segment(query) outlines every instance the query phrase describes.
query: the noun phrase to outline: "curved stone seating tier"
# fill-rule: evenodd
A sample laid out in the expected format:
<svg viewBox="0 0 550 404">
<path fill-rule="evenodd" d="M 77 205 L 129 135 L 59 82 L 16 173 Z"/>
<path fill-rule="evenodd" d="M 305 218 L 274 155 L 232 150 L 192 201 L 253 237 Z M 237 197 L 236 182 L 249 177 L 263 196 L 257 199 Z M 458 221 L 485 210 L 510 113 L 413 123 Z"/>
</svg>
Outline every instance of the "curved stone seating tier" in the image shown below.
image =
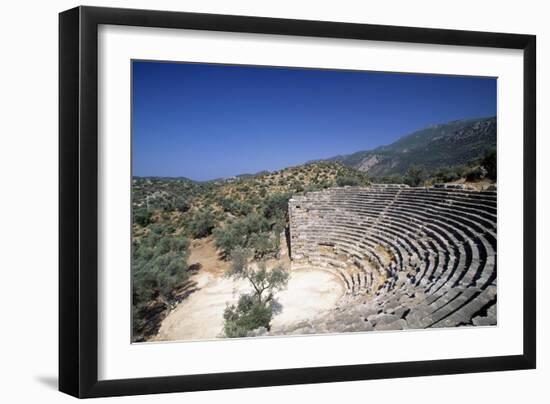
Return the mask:
<svg viewBox="0 0 550 404">
<path fill-rule="evenodd" d="M 316 209 L 310 213 L 310 219 L 317 215 L 320 219 L 324 216 L 333 214 L 338 211 L 344 211 L 351 219 L 354 215 L 357 218 L 367 213 L 372 216 L 374 214 L 375 216 L 382 215 L 388 210 L 395 209 L 412 209 L 429 214 L 435 212 L 439 219 L 450 218 L 471 226 L 478 232 L 483 232 L 494 233 L 496 220 L 496 216 L 492 215 L 491 219 L 483 218 L 455 208 L 443 208 L 419 201 L 413 203 L 408 201 L 383 207 L 367 202 L 363 205 L 356 203 L 352 205 L 345 205 L 341 206 L 337 209 L 327 210 L 323 210 L 321 215 Z M 419 223 L 424 222 L 421 218 Z"/>
<path fill-rule="evenodd" d="M 464 199 L 460 198 L 443 197 L 440 195 L 422 192 L 418 193 L 402 191 L 398 194 L 390 196 L 402 200 L 408 200 L 412 202 L 420 202 L 425 205 L 429 202 L 434 204 L 439 207 L 451 207 L 457 211 L 470 212 L 485 217 L 489 220 L 493 220 L 496 213 L 496 203 L 492 204 L 486 203 L 481 201 L 477 201 L 473 198 Z M 358 195 L 342 195 L 335 198 L 330 201 L 331 204 L 336 204 L 339 202 L 347 206 L 352 205 L 355 203 L 361 205 L 365 203 L 374 204 L 378 203 L 385 204 L 388 196 L 367 197 Z"/>
<path fill-rule="evenodd" d="M 324 268 L 337 274 L 349 292 L 344 300 L 347 315 L 355 315 L 362 320 L 346 319 L 342 320 L 359 330 L 440 327 L 460 325 L 496 325 L 496 246 L 496 216 L 497 208 L 496 191 L 479 192 L 459 189 L 433 188 L 412 188 L 405 186 L 376 186 L 363 188 L 355 187 L 334 188 L 294 197 L 289 203 L 291 257 L 293 261 Z M 361 309 L 351 305 L 358 296 L 363 297 Z M 344 314 L 330 313 L 330 324 L 338 324 L 336 318 Z M 315 327 L 327 327 L 318 322 Z"/>
<path fill-rule="evenodd" d="M 473 255 L 478 255 L 474 250 L 473 254 L 470 250 L 472 246 L 468 243 L 464 244 L 467 248 L 466 249 L 466 258 L 469 259 Z M 471 238 L 466 237 L 462 235 L 460 242 L 454 242 L 455 245 L 459 245 L 467 241 L 464 240 L 475 240 L 475 234 L 470 233 Z M 412 249 L 415 250 L 418 255 L 418 251 L 415 247 L 415 241 L 410 241 L 410 238 L 405 238 L 405 242 L 412 246 Z M 391 234 L 395 236 L 399 237 L 400 235 L 387 229 L 387 233 Z M 401 231 L 407 226 L 402 224 L 401 225 L 402 229 L 398 229 L 395 231 Z M 433 238 L 438 239 L 434 232 L 430 233 Z M 313 233 L 317 232 L 321 229 L 313 229 Z M 376 224 L 371 228 L 378 228 Z M 412 232 L 415 230 L 410 228 L 408 230 Z M 457 232 L 459 232 L 459 226 L 457 226 Z M 447 239 L 451 239 L 452 237 L 447 236 Z M 361 229 L 358 226 L 359 232 Z M 343 218 L 341 222 L 344 222 Z M 323 229 L 324 232 L 327 229 Z M 327 230 L 330 232 L 330 229 Z M 428 230 L 425 231 L 428 232 Z M 410 256 L 411 255 L 409 251 Z M 437 232 L 437 227 L 436 230 Z M 457 247 L 460 248 L 462 247 Z"/>
</svg>

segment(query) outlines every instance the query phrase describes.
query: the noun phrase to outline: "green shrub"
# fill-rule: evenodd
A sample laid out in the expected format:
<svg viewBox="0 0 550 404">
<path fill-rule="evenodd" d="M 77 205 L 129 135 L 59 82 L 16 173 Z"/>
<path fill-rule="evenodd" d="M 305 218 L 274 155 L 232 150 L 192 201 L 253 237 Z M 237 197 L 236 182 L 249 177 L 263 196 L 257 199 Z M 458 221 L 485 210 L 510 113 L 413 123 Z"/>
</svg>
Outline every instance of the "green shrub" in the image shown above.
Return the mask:
<svg viewBox="0 0 550 404">
<path fill-rule="evenodd" d="M 458 180 L 460 176 L 455 169 L 448 167 L 443 167 L 439 169 L 438 169 L 435 174 L 435 179 L 439 182 L 450 182 Z"/>
<path fill-rule="evenodd" d="M 221 197 L 217 201 L 224 211 L 232 214 L 236 216 L 245 216 L 253 210 L 251 205 L 245 202 L 239 202 L 241 201 L 230 199 L 232 198 Z"/>
<path fill-rule="evenodd" d="M 271 320 L 273 311 L 272 306 L 270 302 L 259 303 L 252 295 L 244 294 L 239 297 L 237 305 L 227 306 L 223 313 L 224 323 L 224 333 L 228 338 L 246 337 L 250 331 L 263 327 L 269 330 Z"/>
<path fill-rule="evenodd" d="M 139 208 L 134 210 L 133 211 L 133 222 L 140 225 L 140 226 L 144 227 L 150 224 L 151 222 L 151 212 L 149 211 L 145 208 Z"/>
<path fill-rule="evenodd" d="M 467 181 L 477 181 L 481 179 L 485 176 L 486 172 L 480 167 L 473 167 L 468 170 L 465 175 Z"/>
<path fill-rule="evenodd" d="M 393 175 L 386 176 L 378 178 L 377 178 L 375 182 L 381 183 L 392 184 L 403 184 L 404 182 L 404 178 L 399 175 L 395 174 Z"/>
<path fill-rule="evenodd" d="M 209 209 L 203 209 L 194 214 L 190 221 L 187 224 L 187 230 L 190 236 L 194 238 L 202 238 L 207 236 L 211 234 L 216 225 L 216 218 L 213 212 Z"/>
<path fill-rule="evenodd" d="M 166 227 L 161 223 L 155 223 L 148 226 L 148 230 L 152 233 L 158 235 L 163 235 L 166 231 Z"/>
<path fill-rule="evenodd" d="M 487 177 L 492 180 L 496 181 L 497 177 L 497 153 L 495 148 L 486 151 L 481 161 L 481 165 L 486 169 L 487 173 Z"/>
<path fill-rule="evenodd" d="M 424 169 L 421 166 L 413 165 L 408 169 L 404 179 L 404 183 L 412 187 L 416 187 L 421 186 L 424 182 L 426 177 Z"/>
<path fill-rule="evenodd" d="M 170 293 L 174 287 L 188 278 L 187 264 L 189 243 L 186 238 L 179 236 L 164 236 L 157 242 L 151 240 L 159 240 L 159 235 L 151 231 L 147 236 L 133 242 L 132 255 L 133 304 L 135 308 L 141 308 L 153 299 L 160 298 L 166 301 L 170 301 Z"/>
<path fill-rule="evenodd" d="M 288 202 L 291 197 L 291 193 L 277 193 L 271 195 L 264 200 L 263 205 L 261 210 L 265 218 L 278 222 L 285 221 L 288 214 Z"/>
<path fill-rule="evenodd" d="M 259 234 L 253 233 L 249 239 L 248 246 L 253 249 L 254 253 L 254 257 L 260 259 L 270 257 L 276 257 L 280 247 L 280 241 L 278 235 L 274 234 L 274 232 L 264 232 Z"/>
<path fill-rule="evenodd" d="M 190 207 L 190 203 L 189 202 L 186 198 L 182 197 L 177 197 L 174 201 L 174 209 L 175 209 L 181 212 L 186 212 L 188 211 Z"/>
<path fill-rule="evenodd" d="M 252 213 L 241 219 L 236 219 L 226 223 L 223 227 L 215 229 L 213 233 L 215 243 L 220 252 L 222 258 L 226 259 L 230 257 L 231 253 L 236 247 L 249 248 L 254 248 L 254 244 L 259 240 L 260 235 L 271 232 L 271 226 L 266 218 L 256 213 Z"/>
<path fill-rule="evenodd" d="M 336 179 L 336 184 L 341 187 L 346 186 L 357 186 L 361 185 L 361 181 L 358 178 L 350 176 L 346 176 L 342 175 L 343 176 L 338 176 Z"/>
</svg>

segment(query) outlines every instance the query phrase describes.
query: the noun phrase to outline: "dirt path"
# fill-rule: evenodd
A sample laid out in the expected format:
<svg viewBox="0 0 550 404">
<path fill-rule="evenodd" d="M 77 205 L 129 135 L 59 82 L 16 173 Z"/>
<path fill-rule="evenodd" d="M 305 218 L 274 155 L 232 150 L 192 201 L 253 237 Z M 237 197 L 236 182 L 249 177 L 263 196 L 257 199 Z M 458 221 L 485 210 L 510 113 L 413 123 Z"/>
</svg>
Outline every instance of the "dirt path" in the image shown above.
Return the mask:
<svg viewBox="0 0 550 404">
<path fill-rule="evenodd" d="M 206 272 L 214 275 L 221 276 L 229 266 L 229 262 L 220 260 L 218 256 L 214 242 L 211 237 L 193 241 L 190 247 L 190 255 L 188 260 L 189 264 L 201 263 L 201 273 Z"/>
</svg>

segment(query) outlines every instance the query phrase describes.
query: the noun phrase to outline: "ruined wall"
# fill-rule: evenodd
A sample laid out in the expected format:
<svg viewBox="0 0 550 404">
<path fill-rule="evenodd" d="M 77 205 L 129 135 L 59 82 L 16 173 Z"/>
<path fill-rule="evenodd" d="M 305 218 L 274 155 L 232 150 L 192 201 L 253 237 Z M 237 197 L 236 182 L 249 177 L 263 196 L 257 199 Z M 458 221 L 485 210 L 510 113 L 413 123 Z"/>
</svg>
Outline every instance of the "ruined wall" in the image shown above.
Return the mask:
<svg viewBox="0 0 550 404">
<path fill-rule="evenodd" d="M 309 193 L 305 196 L 294 196 L 289 202 L 289 220 L 291 252 L 291 257 L 293 261 L 306 261 L 317 254 L 319 245 L 331 246 L 331 242 L 328 238 L 325 240 L 322 232 L 318 231 L 319 226 L 324 225 L 328 216 L 340 210 L 337 208 L 332 208 L 327 205 L 334 194 L 340 192 L 345 192 L 343 188 L 333 188 L 327 190 Z M 315 234 L 315 240 L 311 239 L 312 234 Z"/>
<path fill-rule="evenodd" d="M 318 201 L 324 197 L 320 192 L 308 193 L 308 196 L 295 196 L 289 202 L 289 213 L 291 256 L 292 261 L 299 261 L 306 260 L 312 252 L 314 242 L 308 238 L 307 230 L 312 228 L 319 224 L 323 218 L 322 214 L 318 206 Z"/>
<path fill-rule="evenodd" d="M 305 234 L 301 233 L 301 228 L 307 224 L 307 213 L 310 202 L 308 202 L 305 196 L 300 196 L 294 197 L 289 201 L 289 219 L 290 241 L 290 249 L 291 259 L 295 260 L 304 259 L 304 247 L 307 240 L 305 238 Z"/>
</svg>

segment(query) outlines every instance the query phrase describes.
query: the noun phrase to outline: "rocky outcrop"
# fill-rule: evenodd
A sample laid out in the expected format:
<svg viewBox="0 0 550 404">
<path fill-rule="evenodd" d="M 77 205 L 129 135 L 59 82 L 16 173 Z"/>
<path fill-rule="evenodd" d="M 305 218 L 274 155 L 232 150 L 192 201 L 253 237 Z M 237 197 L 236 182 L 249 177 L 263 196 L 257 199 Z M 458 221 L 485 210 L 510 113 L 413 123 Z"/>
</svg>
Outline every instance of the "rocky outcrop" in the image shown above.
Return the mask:
<svg viewBox="0 0 550 404">
<path fill-rule="evenodd" d="M 372 177 L 382 177 L 392 175 L 405 175 L 411 165 L 421 165 L 427 172 L 433 172 L 439 168 L 460 165 L 478 158 L 482 157 L 487 150 L 496 147 L 497 121 L 495 116 L 490 118 L 468 119 L 449 122 L 445 124 L 432 125 L 402 137 L 393 143 L 370 150 L 360 151 L 347 155 L 342 155 L 327 159 L 368 173 Z"/>
</svg>

